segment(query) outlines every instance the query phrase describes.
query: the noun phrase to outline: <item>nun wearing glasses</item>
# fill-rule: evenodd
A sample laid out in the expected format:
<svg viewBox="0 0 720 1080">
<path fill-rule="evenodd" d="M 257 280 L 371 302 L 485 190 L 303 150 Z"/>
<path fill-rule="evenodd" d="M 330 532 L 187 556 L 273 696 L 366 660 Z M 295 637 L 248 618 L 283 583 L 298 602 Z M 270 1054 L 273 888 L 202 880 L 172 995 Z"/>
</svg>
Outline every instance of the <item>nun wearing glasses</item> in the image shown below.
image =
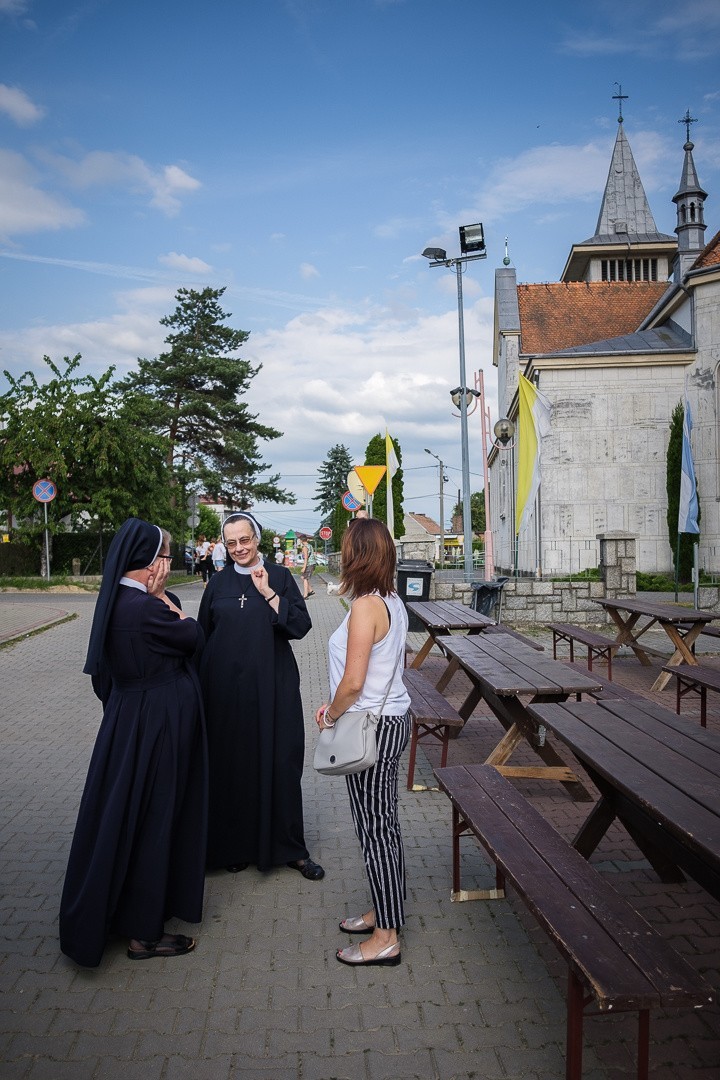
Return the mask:
<svg viewBox="0 0 720 1080">
<path fill-rule="evenodd" d="M 111 934 L 128 939 L 127 956 L 134 960 L 181 956 L 195 948 L 193 937 L 165 932 L 164 925 L 172 916 L 193 924 L 202 920 L 207 810 L 207 757 L 201 696 L 193 659 L 203 640 L 198 624 L 181 610 L 178 599 L 165 591 L 171 561 L 168 532 L 139 518 L 125 520 L 111 543 L 96 604 L 85 667 L 105 708 L 89 767 L 70 853 L 60 909 L 60 949 L 81 966 L 97 967 Z"/>
<path fill-rule="evenodd" d="M 224 569 L 213 576 L 204 592 L 198 618 L 207 642 L 202 658 L 201 681 L 207 718 L 210 771 L 208 867 L 237 873 L 252 865 L 263 871 L 286 865 L 314 882 L 325 876 L 322 867 L 312 860 L 305 843 L 301 784 L 304 754 L 304 726 L 298 668 L 290 642 L 304 637 L 311 628 L 311 620 L 295 580 L 287 568 L 264 560 L 259 553 L 261 527 L 251 513 L 240 512 L 230 515 L 223 524 L 223 539 L 229 559 Z"/>
</svg>

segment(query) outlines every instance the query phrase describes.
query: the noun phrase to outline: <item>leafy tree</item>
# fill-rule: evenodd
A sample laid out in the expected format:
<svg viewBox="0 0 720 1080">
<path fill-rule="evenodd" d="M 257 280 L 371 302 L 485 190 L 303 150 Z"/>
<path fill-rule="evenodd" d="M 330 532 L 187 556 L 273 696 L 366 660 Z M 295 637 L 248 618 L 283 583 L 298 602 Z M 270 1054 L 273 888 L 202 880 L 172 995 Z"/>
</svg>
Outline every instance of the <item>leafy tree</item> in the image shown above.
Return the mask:
<svg viewBox="0 0 720 1080">
<path fill-rule="evenodd" d="M 169 349 L 153 360 L 139 358 L 138 369 L 121 384 L 121 389 L 133 395 L 143 409 L 148 427 L 162 434 L 168 441 L 167 462 L 176 480 L 186 491 L 190 482 L 199 482 L 203 490 L 230 506 L 248 509 L 257 501 L 295 503 L 295 496 L 278 488 L 279 474 L 260 481 L 259 476 L 266 468 L 258 449 L 258 441 L 276 439 L 283 433 L 259 423 L 243 398 L 259 369 L 236 355 L 250 334 L 223 324 L 230 316 L 218 304 L 225 290 L 206 288 L 201 291 L 181 288 L 176 295 L 178 305 L 173 313 L 159 321 L 172 330 L 165 339 Z"/>
<path fill-rule="evenodd" d="M 336 444 L 328 452 L 327 458 L 319 468 L 315 501 L 318 512 L 322 515 L 323 522 L 331 523 L 328 519 L 334 514 L 336 505 L 347 489 L 347 477 L 353 466 L 349 449 L 341 444 Z"/>
<path fill-rule="evenodd" d="M 335 505 L 333 512 L 329 519 L 328 523 L 333 530 L 333 534 L 331 542 L 331 549 L 335 551 L 339 551 L 341 546 L 342 540 L 349 521 L 353 515 L 345 509 L 339 500 Z"/>
<path fill-rule="evenodd" d="M 682 437 L 684 417 L 684 405 L 680 401 L 674 409 L 670 421 L 670 431 L 667 454 L 666 486 L 668 507 L 667 512 L 668 538 L 672 549 L 674 563 L 678 557 L 678 525 L 682 461 Z M 691 582 L 694 558 L 693 545 L 696 541 L 695 534 L 680 534 L 680 543 L 678 569 L 678 581 L 683 582 Z M 698 512 L 698 523 L 701 516 Z"/>
<path fill-rule="evenodd" d="M 221 522 L 218 513 L 203 503 L 198 503 L 198 524 L 197 535 L 204 534 L 207 539 L 214 539 L 221 534 Z"/>
<path fill-rule="evenodd" d="M 81 358 L 79 354 L 72 359 L 64 357 L 64 369 L 45 355 L 44 360 L 53 377 L 42 384 L 31 371 L 16 378 L 4 371 L 10 389 L 0 397 L 0 419 L 5 423 L 0 436 L 0 503 L 19 520 L 21 534 L 36 535 L 44 530 L 44 517 L 31 492 L 37 479 L 49 478 L 56 484 L 57 498 L 48 506 L 48 528 L 52 533 L 65 528 L 61 520 L 67 518 L 74 529 L 90 528 L 99 522 L 115 530 L 128 516 L 137 515 L 172 529 L 176 524 L 170 504 L 165 441 L 141 425 L 131 400 L 122 397 L 112 385 L 113 367 L 98 378 L 77 374 Z"/>
<path fill-rule="evenodd" d="M 394 476 L 392 482 L 394 521 L 394 535 L 397 539 L 404 534 L 404 512 L 403 499 L 404 489 L 402 463 L 402 452 L 399 443 L 394 440 L 397 458 L 400 466 Z M 386 465 L 386 441 L 384 435 L 377 434 L 370 440 L 365 453 L 365 465 Z M 387 514 L 387 473 L 380 482 L 373 495 L 373 517 L 386 522 Z"/>
<path fill-rule="evenodd" d="M 477 536 L 484 534 L 486 526 L 485 521 L 485 512 L 484 489 L 479 492 L 472 492 L 470 499 L 471 527 L 472 533 Z M 463 510 L 462 500 L 455 505 L 453 512 L 453 517 L 460 517 L 462 520 Z"/>
</svg>

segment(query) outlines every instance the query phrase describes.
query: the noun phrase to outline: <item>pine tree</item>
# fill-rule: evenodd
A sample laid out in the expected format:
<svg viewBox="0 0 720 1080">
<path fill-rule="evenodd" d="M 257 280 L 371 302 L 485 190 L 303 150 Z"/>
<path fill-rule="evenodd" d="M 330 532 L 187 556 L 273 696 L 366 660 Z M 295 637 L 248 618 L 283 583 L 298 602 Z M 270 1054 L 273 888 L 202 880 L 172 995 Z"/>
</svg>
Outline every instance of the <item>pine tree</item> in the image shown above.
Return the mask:
<svg viewBox="0 0 720 1080">
<path fill-rule="evenodd" d="M 347 477 L 352 468 L 352 462 L 349 449 L 341 444 L 337 444 L 328 451 L 327 458 L 319 468 L 315 501 L 318 512 L 322 515 L 323 523 L 333 524 L 328 519 L 333 515 L 337 504 L 347 489 Z"/>
<path fill-rule="evenodd" d="M 164 435 L 169 440 L 168 465 L 184 489 L 197 481 L 205 492 L 230 506 L 249 508 L 256 500 L 295 503 L 295 496 L 278 488 L 279 475 L 259 481 L 259 474 L 267 469 L 258 451 L 258 441 L 276 439 L 283 433 L 259 423 L 243 399 L 259 369 L 235 355 L 250 335 L 223 324 L 230 316 L 218 304 L 225 290 L 206 288 L 201 291 L 181 288 L 176 295 L 178 305 L 173 313 L 159 321 L 171 330 L 165 340 L 168 350 L 155 359 L 138 359 L 138 370 L 120 384 L 122 390 L 134 396 L 143 409 L 146 426 Z"/>
<path fill-rule="evenodd" d="M 393 440 L 399 465 L 392 482 L 394 522 L 394 535 L 397 539 L 405 534 L 403 497 L 404 490 L 401 447 L 397 441 Z M 386 441 L 384 435 L 378 434 L 369 441 L 365 454 L 365 465 L 386 465 Z M 386 523 L 387 513 L 387 473 L 380 482 L 373 495 L 373 516 Z"/>
</svg>

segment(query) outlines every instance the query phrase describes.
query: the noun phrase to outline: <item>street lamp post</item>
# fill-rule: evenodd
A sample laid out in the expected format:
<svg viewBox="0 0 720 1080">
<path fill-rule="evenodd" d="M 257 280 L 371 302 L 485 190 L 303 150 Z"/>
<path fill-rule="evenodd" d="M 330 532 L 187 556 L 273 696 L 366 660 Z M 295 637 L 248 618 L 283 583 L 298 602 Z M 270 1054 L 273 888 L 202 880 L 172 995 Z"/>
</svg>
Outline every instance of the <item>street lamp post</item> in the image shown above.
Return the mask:
<svg viewBox="0 0 720 1080">
<path fill-rule="evenodd" d="M 440 527 L 441 531 L 440 542 L 440 569 L 444 569 L 445 535 L 444 498 L 444 465 L 441 459 L 429 449 L 425 448 L 425 452 L 436 459 L 439 464 L 439 493 L 440 515 Z"/>
<path fill-rule="evenodd" d="M 454 269 L 456 273 L 458 314 L 460 382 L 460 390 L 466 388 L 466 376 L 462 276 L 464 265 L 468 262 L 486 257 L 484 231 L 481 223 L 459 227 L 461 255 L 455 258 L 448 258 L 445 250 L 438 248 L 426 248 L 422 254 L 429 259 L 431 267 L 440 266 Z M 473 574 L 472 534 L 468 429 L 468 393 L 460 392 L 459 397 L 461 428 L 461 468 L 463 495 L 463 522 L 464 566 L 466 579 L 469 580 Z"/>
<path fill-rule="evenodd" d="M 514 574 L 517 576 L 518 556 L 517 537 L 515 520 L 516 514 L 515 469 L 515 443 L 514 438 L 516 429 L 513 421 L 507 418 L 501 418 L 494 426 L 493 430 L 496 440 L 494 444 L 499 449 L 511 451 L 510 464 L 511 511 L 510 516 L 510 555 Z"/>
</svg>

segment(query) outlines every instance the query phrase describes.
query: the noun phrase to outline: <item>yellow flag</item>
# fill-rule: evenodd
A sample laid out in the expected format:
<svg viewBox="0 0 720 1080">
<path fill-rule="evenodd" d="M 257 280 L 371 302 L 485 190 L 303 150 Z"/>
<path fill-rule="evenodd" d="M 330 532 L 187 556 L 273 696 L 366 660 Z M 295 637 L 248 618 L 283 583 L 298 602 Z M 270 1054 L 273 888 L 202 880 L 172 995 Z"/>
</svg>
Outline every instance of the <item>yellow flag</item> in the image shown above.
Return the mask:
<svg viewBox="0 0 720 1080">
<path fill-rule="evenodd" d="M 388 476 L 386 488 L 386 514 L 387 526 L 394 539 L 394 507 L 392 485 L 392 479 L 400 467 L 393 442 L 386 428 L 386 454 L 387 472 Z"/>
<path fill-rule="evenodd" d="M 515 534 L 519 534 L 525 518 L 532 512 L 540 483 L 540 460 L 542 438 L 550 432 L 551 403 L 532 383 L 520 373 L 519 381 L 518 473 L 515 524 Z"/>
</svg>

